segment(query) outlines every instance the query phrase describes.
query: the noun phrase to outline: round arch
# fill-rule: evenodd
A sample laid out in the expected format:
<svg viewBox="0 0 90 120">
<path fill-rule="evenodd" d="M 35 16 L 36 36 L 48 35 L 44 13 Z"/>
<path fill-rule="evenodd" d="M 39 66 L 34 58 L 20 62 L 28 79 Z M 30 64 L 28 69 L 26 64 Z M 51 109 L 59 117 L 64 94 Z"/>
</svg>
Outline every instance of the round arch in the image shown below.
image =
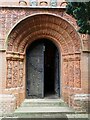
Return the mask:
<svg viewBox="0 0 90 120">
<path fill-rule="evenodd" d="M 48 36 L 53 38 L 54 39 L 58 39 L 58 40 L 60 43 L 62 47 L 62 51 L 63 50 L 69 49 L 66 51 L 70 53 L 73 51 L 73 53 L 78 52 L 80 52 L 81 48 L 81 41 L 78 34 L 74 28 L 70 23 L 59 16 L 48 14 L 36 14 L 31 16 L 30 16 L 20 21 L 11 31 L 8 36 L 7 41 L 7 51 L 13 51 L 17 52 L 21 49 L 19 48 L 23 48 L 23 50 L 21 50 L 21 54 L 22 53 L 24 52 L 26 43 L 30 42 L 33 38 L 34 40 L 36 36 L 43 36 L 47 37 Z"/>
<path fill-rule="evenodd" d="M 80 38 L 78 34 L 72 25 L 67 21 L 61 17 L 57 15 L 47 14 L 35 14 L 30 16 L 20 21 L 11 31 L 8 36 L 7 43 L 6 57 L 7 59 L 7 71 L 11 70 L 12 72 L 11 73 L 7 72 L 7 78 L 6 83 L 7 81 L 7 88 L 12 88 L 12 84 L 10 84 L 10 80 L 12 79 L 14 88 L 15 87 L 19 87 L 21 91 L 21 94 L 19 95 L 23 96 L 22 100 L 20 100 L 19 105 L 25 97 L 25 56 L 27 47 L 34 41 L 35 41 L 38 39 L 40 39 L 45 38 L 50 40 L 57 46 L 59 51 L 61 51 L 61 74 L 62 92 L 62 96 L 66 102 L 69 102 L 70 98 L 69 97 L 74 94 L 74 87 L 81 88 L 81 73 L 80 69 L 81 55 L 81 42 Z M 11 74 L 12 78 L 8 77 L 9 76 L 11 76 L 8 74 Z M 78 70 L 78 74 L 77 72 Z"/>
</svg>

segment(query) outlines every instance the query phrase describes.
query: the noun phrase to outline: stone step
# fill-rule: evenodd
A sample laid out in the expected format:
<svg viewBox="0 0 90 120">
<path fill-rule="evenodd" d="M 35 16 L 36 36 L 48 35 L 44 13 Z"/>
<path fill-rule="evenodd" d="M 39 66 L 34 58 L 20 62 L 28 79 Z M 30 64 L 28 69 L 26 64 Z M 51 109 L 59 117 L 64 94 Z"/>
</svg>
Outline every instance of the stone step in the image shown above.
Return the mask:
<svg viewBox="0 0 90 120">
<path fill-rule="evenodd" d="M 41 107 L 50 106 L 67 106 L 64 102 L 63 100 L 59 99 L 30 99 L 32 100 L 26 99 L 21 105 L 21 107 L 34 107 L 43 106 Z"/>
<path fill-rule="evenodd" d="M 15 113 L 14 111 L 14 116 L 22 118 L 66 118 L 66 114 L 72 114 L 76 112 L 70 108 L 66 105 L 62 99 L 25 99 L 24 101 L 18 109 L 16 109 Z"/>
<path fill-rule="evenodd" d="M 82 114 L 66 114 L 67 118 L 70 118 L 67 120 L 72 120 L 70 119 L 77 120 L 90 120 L 90 115 L 89 114 L 85 114 L 81 113 Z"/>
<path fill-rule="evenodd" d="M 19 108 L 15 111 L 14 116 L 23 117 L 55 117 L 66 116 L 66 114 L 70 114 L 75 112 L 74 111 L 67 107 L 21 107 Z"/>
<path fill-rule="evenodd" d="M 53 118 L 52 120 L 56 120 L 56 118 L 59 118 L 59 119 L 57 119 L 57 120 L 62 120 L 63 119 L 63 120 L 90 120 L 90 115 L 89 114 L 83 114 L 81 113 L 81 114 L 66 114 L 66 115 L 65 114 L 59 114 L 59 115 L 58 114 L 55 115 L 55 114 L 52 114 L 52 117 L 47 114 L 46 115 L 41 115 L 41 116 L 34 116 L 34 117 L 33 116 L 32 117 L 31 116 L 24 116 L 24 117 L 23 116 L 22 117 L 15 117 L 15 116 L 12 116 L 12 117 L 7 117 L 7 116 L 6 117 L 0 117 L 0 120 L 39 120 L 39 118 L 42 118 L 41 120 L 50 120 L 49 118 Z M 66 119 L 63 119 L 63 118 L 66 118 Z M 45 118 L 45 119 L 42 119 Z M 21 118 L 21 119 L 20 119 Z M 23 118 L 24 118 L 24 119 Z M 25 119 L 26 118 L 26 119 Z M 33 118 L 34 118 L 34 119 Z M 36 118 L 36 119 L 35 119 Z"/>
</svg>

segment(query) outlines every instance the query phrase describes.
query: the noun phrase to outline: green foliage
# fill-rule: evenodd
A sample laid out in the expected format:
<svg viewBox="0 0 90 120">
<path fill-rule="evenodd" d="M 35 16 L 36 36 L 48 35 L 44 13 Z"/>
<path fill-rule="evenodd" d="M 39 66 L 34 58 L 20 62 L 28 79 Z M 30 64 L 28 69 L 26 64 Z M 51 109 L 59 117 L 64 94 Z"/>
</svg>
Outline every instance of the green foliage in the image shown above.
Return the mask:
<svg viewBox="0 0 90 120">
<path fill-rule="evenodd" d="M 90 1 L 88 2 L 68 2 L 67 7 L 66 5 L 66 10 L 67 14 L 68 14 L 74 17 L 77 21 L 77 25 L 80 27 L 78 31 L 79 32 L 83 34 L 90 34 Z"/>
</svg>

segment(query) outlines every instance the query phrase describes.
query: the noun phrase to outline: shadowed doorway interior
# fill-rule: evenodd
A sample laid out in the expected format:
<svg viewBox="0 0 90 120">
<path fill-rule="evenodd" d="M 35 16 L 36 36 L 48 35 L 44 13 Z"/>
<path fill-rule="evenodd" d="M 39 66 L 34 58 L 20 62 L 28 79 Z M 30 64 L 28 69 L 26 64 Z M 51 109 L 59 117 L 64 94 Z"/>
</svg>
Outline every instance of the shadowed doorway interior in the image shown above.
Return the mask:
<svg viewBox="0 0 90 120">
<path fill-rule="evenodd" d="M 57 48 L 52 41 L 45 39 L 40 39 L 42 40 L 37 40 L 34 42 L 27 48 L 26 53 L 26 98 L 56 98 L 60 97 L 60 58 L 59 53 Z"/>
</svg>

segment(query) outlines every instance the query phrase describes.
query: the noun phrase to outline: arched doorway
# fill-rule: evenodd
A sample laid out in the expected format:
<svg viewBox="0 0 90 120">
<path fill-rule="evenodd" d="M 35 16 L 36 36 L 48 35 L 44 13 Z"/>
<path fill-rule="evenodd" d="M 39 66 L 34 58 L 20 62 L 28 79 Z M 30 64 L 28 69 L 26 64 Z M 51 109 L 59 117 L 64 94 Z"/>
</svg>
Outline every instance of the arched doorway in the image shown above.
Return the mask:
<svg viewBox="0 0 90 120">
<path fill-rule="evenodd" d="M 58 50 L 60 51 L 61 55 L 61 59 L 59 55 L 59 61 L 61 60 L 61 73 L 59 70 L 59 72 L 61 80 L 61 92 L 60 96 L 64 99 L 64 101 L 69 103 L 69 104 L 74 102 L 70 102 L 70 101 L 72 97 L 77 91 L 81 93 L 81 89 L 82 85 L 81 82 L 82 74 L 81 70 L 82 54 L 81 55 L 82 43 L 80 37 L 73 26 L 66 20 L 61 16 L 57 14 L 56 15 L 51 13 L 36 13 L 36 14 L 28 16 L 22 20 L 17 23 L 13 28 L 8 35 L 7 42 L 6 41 L 7 46 L 6 55 L 6 65 L 7 70 L 6 79 L 6 89 L 7 87 L 10 91 L 10 93 L 14 94 L 16 97 L 17 102 L 17 106 L 21 104 L 22 102 L 26 97 L 26 72 L 25 68 L 26 64 L 26 49 L 28 50 L 32 43 L 38 39 L 45 38 L 47 38 L 53 42 L 57 47 L 58 45 Z M 15 89 L 15 94 L 14 92 L 12 88 L 14 87 Z M 46 96 L 43 93 L 44 97 Z M 29 46 L 28 48 L 26 47 Z"/>
<path fill-rule="evenodd" d="M 60 62 L 59 58 L 60 59 L 59 53 L 57 48 L 52 41 L 45 39 L 39 39 L 41 40 L 37 40 L 34 42 L 27 48 L 26 53 L 26 98 L 45 98 L 43 97 L 52 98 L 56 98 L 60 97 L 60 73 L 59 68 Z"/>
</svg>

